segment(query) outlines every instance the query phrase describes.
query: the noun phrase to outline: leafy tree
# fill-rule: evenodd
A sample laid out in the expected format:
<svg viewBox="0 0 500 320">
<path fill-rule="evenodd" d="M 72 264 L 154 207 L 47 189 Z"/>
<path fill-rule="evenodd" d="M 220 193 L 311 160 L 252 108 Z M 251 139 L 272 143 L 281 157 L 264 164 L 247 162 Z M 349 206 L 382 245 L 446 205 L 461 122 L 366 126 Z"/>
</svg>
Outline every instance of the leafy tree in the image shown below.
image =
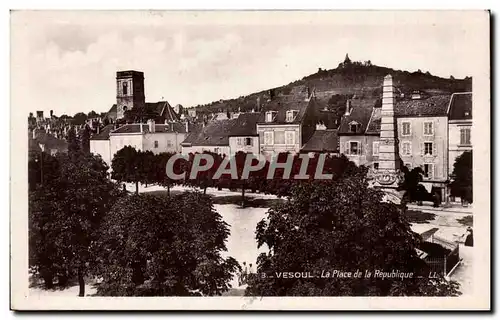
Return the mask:
<svg viewBox="0 0 500 320">
<path fill-rule="evenodd" d="M 116 153 L 112 161 L 112 179 L 122 182 L 134 182 L 136 186 L 136 193 L 139 194 L 139 182 L 144 180 L 142 176 L 142 172 L 139 171 L 141 167 L 141 161 L 139 152 L 134 148 L 130 146 L 125 146 Z"/>
<path fill-rule="evenodd" d="M 171 179 L 166 172 L 166 167 L 168 160 L 176 153 L 161 153 L 155 156 L 155 180 L 158 184 L 167 188 L 167 194 L 170 195 L 170 188 L 180 181 Z M 175 161 L 173 169 L 173 173 L 177 174 L 181 174 L 185 166 L 184 164 L 185 160 L 179 159 Z"/>
<path fill-rule="evenodd" d="M 72 154 L 77 153 L 81 150 L 81 145 L 75 130 L 73 127 L 69 129 L 67 136 L 68 148 L 68 152 Z"/>
<path fill-rule="evenodd" d="M 175 296 L 206 295 L 219 295 L 230 288 L 229 282 L 240 265 L 231 257 L 223 258 L 222 253 L 226 251 L 225 242 L 229 234 L 228 226 L 214 209 L 210 197 L 197 192 L 186 192 L 186 193 L 169 197 L 161 197 L 145 194 L 128 196 L 119 200 L 106 217 L 99 232 L 101 236 L 97 246 L 99 254 L 99 266 L 96 273 L 104 279 L 98 287 L 98 294 L 106 296 Z"/>
<path fill-rule="evenodd" d="M 270 251 L 258 257 L 258 277 L 250 277 L 246 295 L 273 296 L 346 296 L 427 295 L 458 295 L 457 284 L 443 279 L 427 279 L 429 268 L 419 259 L 415 250 L 421 242 L 421 238 L 410 230 L 410 226 L 395 204 L 382 202 L 382 191 L 369 187 L 366 173 L 367 169 L 363 167 L 354 169 L 348 166 L 349 173 L 342 174 L 339 178 L 320 183 L 304 182 L 294 187 L 288 201 L 275 206 L 268 211 L 268 217 L 260 222 L 257 227 L 256 236 L 259 247 L 266 243 Z M 364 276 L 365 270 L 372 272 L 372 277 L 322 278 L 323 271 L 339 270 L 353 273 L 358 269 Z M 404 272 L 414 272 L 414 277 L 405 279 L 393 278 L 382 279 L 373 275 L 375 270 L 390 272 L 395 269 Z M 284 271 L 307 272 L 320 277 L 284 278 L 279 275 Z"/>
<path fill-rule="evenodd" d="M 58 164 L 56 172 L 51 172 L 52 178 L 45 181 L 30 192 L 29 213 L 29 265 L 45 279 L 46 287 L 51 287 L 53 277 L 58 275 L 60 284 L 64 285 L 68 279 L 77 276 L 80 288 L 79 295 L 85 296 L 85 283 L 84 278 L 93 264 L 94 258 L 92 247 L 97 236 L 96 232 L 104 214 L 108 211 L 120 193 L 116 185 L 107 179 L 107 166 L 100 157 L 80 152 L 71 154 L 57 154 L 56 159 Z"/>
<path fill-rule="evenodd" d="M 453 176 L 453 180 L 450 186 L 451 188 L 451 196 L 461 197 L 462 201 L 466 201 L 471 204 L 473 200 L 473 195 L 472 191 L 473 185 L 473 178 L 472 165 L 473 161 L 472 156 L 472 151 L 467 151 L 463 153 L 463 154 L 456 158 L 452 175 Z"/>
<path fill-rule="evenodd" d="M 87 118 L 98 118 L 99 116 L 99 114 L 93 110 L 89 112 Z"/>
<path fill-rule="evenodd" d="M 424 172 L 421 167 L 416 167 L 411 170 L 407 167 L 402 164 L 402 160 L 400 163 L 401 170 L 404 174 L 404 178 L 402 182 L 398 188 L 400 190 L 405 190 L 403 197 L 405 203 L 417 201 L 420 206 L 423 201 L 429 199 L 429 194 L 423 185 L 419 184 L 423 181 Z"/>
<path fill-rule="evenodd" d="M 90 129 L 88 126 L 84 126 L 86 127 L 81 131 L 81 138 L 80 136 L 81 144 L 81 150 L 86 153 L 90 153 Z"/>
<path fill-rule="evenodd" d="M 73 118 L 73 124 L 76 125 L 82 125 L 86 123 L 87 118 L 88 118 L 86 114 L 82 112 L 78 112 L 80 113 L 76 113 Z"/>
</svg>

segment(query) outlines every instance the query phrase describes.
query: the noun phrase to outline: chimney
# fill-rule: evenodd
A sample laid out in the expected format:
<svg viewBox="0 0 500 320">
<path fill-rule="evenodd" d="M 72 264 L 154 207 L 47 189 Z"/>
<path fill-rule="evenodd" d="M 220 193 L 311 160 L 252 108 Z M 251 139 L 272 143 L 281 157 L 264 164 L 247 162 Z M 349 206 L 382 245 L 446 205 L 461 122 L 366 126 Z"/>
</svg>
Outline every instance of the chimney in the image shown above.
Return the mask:
<svg viewBox="0 0 500 320">
<path fill-rule="evenodd" d="M 351 103 L 350 99 L 347 99 L 346 103 L 346 107 L 345 116 L 349 116 L 351 112 Z"/>
<path fill-rule="evenodd" d="M 53 110 L 50 110 L 50 118 L 54 117 L 53 116 Z"/>
<path fill-rule="evenodd" d="M 187 120 L 185 123 L 185 130 L 187 134 L 189 131 L 189 123 Z"/>
<path fill-rule="evenodd" d="M 174 125 L 172 121 L 170 124 L 170 128 L 173 133 L 174 130 Z"/>
<path fill-rule="evenodd" d="M 149 131 L 150 133 L 154 133 L 155 131 L 155 120 L 153 119 L 149 119 L 148 122 Z"/>
</svg>

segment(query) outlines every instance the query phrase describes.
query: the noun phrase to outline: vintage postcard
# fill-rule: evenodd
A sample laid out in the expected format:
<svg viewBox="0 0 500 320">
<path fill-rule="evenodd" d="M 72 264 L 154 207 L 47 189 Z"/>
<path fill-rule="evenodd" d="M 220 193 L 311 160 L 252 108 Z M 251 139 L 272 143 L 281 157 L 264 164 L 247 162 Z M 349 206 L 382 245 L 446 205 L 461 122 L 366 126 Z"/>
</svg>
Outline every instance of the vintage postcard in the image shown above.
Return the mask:
<svg viewBox="0 0 500 320">
<path fill-rule="evenodd" d="M 484 11 L 20 11 L 11 13 L 11 309 L 24 310 L 489 310 L 491 297 L 490 137 L 490 12 Z"/>
</svg>

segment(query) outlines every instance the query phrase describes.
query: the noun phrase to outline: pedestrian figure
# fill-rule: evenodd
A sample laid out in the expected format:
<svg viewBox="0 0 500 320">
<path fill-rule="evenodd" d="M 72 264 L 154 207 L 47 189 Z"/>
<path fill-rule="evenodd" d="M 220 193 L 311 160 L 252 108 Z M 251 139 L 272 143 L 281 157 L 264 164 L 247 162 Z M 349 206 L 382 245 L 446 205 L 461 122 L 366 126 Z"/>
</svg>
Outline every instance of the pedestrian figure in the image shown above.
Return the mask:
<svg viewBox="0 0 500 320">
<path fill-rule="evenodd" d="M 249 275 L 247 276 L 250 276 L 248 277 L 253 276 L 254 270 L 253 272 L 252 264 L 249 264 Z"/>
<path fill-rule="evenodd" d="M 465 242 L 465 246 L 471 246 L 472 248 L 473 244 L 473 231 L 471 227 L 468 227 L 467 232 L 468 230 L 467 234 L 468 232 Z"/>
</svg>

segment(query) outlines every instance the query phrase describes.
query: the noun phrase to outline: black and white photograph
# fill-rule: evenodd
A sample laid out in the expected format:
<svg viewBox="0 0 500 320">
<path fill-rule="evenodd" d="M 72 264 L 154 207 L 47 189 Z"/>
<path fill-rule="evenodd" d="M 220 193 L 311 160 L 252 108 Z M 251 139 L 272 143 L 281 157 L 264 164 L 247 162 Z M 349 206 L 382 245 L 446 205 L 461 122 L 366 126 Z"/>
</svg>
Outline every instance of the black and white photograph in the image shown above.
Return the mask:
<svg viewBox="0 0 500 320">
<path fill-rule="evenodd" d="M 488 11 L 54 11 L 17 10 L 10 13 L 11 58 L 11 310 L 263 310 L 316 309 L 322 310 L 421 309 L 490 309 L 490 15 Z"/>
</svg>

